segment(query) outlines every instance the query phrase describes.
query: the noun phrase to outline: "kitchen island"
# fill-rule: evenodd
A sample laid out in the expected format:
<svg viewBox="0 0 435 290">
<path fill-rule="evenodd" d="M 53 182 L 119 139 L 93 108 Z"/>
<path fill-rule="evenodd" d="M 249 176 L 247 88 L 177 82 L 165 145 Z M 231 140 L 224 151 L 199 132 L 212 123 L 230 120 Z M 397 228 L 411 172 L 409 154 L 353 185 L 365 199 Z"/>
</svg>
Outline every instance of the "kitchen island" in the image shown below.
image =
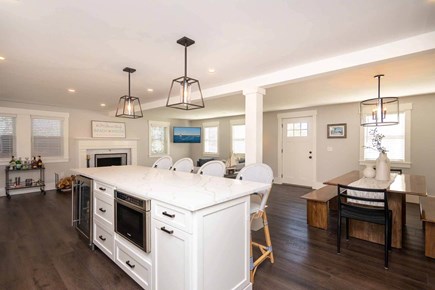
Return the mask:
<svg viewBox="0 0 435 290">
<path fill-rule="evenodd" d="M 165 170 L 139 166 L 116 166 L 106 167 L 75 169 L 73 171 L 94 180 L 93 215 L 93 243 L 145 289 L 165 290 L 184 289 L 188 290 L 201 289 L 207 290 L 238 289 L 253 289 L 249 280 L 250 204 L 249 194 L 270 189 L 270 185 L 260 183 Z M 115 195 L 117 191 L 145 200 L 150 200 L 151 210 L 149 226 L 150 253 L 145 252 L 115 231 L 116 211 Z"/>
</svg>

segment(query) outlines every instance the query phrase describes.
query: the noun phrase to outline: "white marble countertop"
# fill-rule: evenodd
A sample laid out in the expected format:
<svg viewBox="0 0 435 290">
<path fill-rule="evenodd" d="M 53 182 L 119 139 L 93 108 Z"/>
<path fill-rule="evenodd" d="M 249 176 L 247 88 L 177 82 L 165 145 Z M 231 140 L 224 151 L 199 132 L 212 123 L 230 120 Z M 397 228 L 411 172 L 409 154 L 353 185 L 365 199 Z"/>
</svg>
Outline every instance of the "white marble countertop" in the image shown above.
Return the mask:
<svg viewBox="0 0 435 290">
<path fill-rule="evenodd" d="M 115 186 L 117 190 L 142 198 L 146 198 L 163 202 L 189 210 L 194 211 L 221 203 L 257 192 L 269 189 L 270 185 L 268 184 L 217 177 L 205 176 L 196 174 L 151 168 L 142 166 L 129 166 L 118 166 L 89 168 L 71 169 L 75 173 Z"/>
</svg>

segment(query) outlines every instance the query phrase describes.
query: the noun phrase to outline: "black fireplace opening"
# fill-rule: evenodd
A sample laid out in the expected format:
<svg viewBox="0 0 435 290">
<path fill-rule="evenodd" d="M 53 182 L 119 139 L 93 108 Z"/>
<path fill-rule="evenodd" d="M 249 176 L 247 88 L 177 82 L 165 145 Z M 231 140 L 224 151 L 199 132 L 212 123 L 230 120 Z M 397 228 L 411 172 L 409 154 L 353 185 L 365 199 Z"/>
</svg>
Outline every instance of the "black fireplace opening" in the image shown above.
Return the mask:
<svg viewBox="0 0 435 290">
<path fill-rule="evenodd" d="M 94 163 L 95 167 L 101 167 L 114 166 L 127 165 L 127 153 L 119 153 L 113 154 L 110 153 L 106 154 L 95 154 Z"/>
</svg>

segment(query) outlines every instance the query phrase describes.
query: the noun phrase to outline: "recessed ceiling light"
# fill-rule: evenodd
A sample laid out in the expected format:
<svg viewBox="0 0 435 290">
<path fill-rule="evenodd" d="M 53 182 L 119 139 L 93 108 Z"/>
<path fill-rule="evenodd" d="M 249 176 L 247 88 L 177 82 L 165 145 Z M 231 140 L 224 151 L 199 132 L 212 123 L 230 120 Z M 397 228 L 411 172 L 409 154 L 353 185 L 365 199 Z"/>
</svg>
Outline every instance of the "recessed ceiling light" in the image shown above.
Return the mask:
<svg viewBox="0 0 435 290">
<path fill-rule="evenodd" d="M 102 107 L 106 107 L 106 104 L 105 103 L 101 103 L 100 106 Z"/>
<path fill-rule="evenodd" d="M 68 89 L 68 92 L 73 93 L 77 92 L 76 91 L 75 89 L 70 89 L 72 88 Z"/>
<path fill-rule="evenodd" d="M 155 91 L 151 88 L 148 88 L 147 91 L 148 92 L 152 92 Z"/>
<path fill-rule="evenodd" d="M 5 58 L 1 56 L 0 55 L 0 60 L 5 60 Z"/>
<path fill-rule="evenodd" d="M 215 73 L 216 72 L 215 68 L 209 68 L 208 71 L 210 73 Z"/>
</svg>

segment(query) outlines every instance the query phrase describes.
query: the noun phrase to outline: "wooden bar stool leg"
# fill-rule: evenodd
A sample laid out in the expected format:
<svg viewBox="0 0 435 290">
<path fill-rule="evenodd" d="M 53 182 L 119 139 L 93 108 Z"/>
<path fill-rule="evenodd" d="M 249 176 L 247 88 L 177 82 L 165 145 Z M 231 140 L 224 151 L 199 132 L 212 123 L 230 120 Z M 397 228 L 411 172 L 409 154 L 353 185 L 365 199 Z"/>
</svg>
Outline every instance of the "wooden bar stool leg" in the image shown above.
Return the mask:
<svg viewBox="0 0 435 290">
<path fill-rule="evenodd" d="M 251 283 L 254 283 L 254 279 L 255 271 L 254 264 L 253 251 L 252 236 L 251 234 L 250 243 L 250 279 Z"/>
<path fill-rule="evenodd" d="M 269 258 L 271 261 L 271 263 L 274 263 L 274 257 L 273 253 L 272 246 L 269 229 L 268 225 L 268 221 L 266 211 L 264 211 L 263 214 L 263 219 L 264 229 L 265 239 L 268 250 L 269 252 L 270 250 Z"/>
</svg>

